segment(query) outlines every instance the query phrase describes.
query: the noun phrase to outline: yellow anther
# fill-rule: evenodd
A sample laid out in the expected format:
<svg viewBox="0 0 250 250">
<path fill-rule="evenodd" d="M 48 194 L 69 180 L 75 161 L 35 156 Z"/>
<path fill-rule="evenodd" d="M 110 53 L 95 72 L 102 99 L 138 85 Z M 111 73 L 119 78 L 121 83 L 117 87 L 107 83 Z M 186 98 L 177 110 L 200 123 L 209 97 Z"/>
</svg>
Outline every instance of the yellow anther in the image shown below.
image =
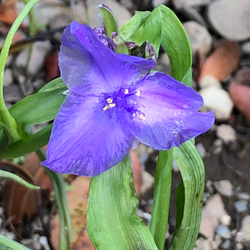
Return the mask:
<svg viewBox="0 0 250 250">
<path fill-rule="evenodd" d="M 108 107 L 111 108 L 115 107 L 117 105 L 114 103 L 110 104 L 109 103 Z"/>
<path fill-rule="evenodd" d="M 104 108 L 103 106 L 103 110 L 105 111 L 110 108 L 107 104 Z"/>
<path fill-rule="evenodd" d="M 146 119 L 144 114 L 140 114 L 140 116 L 139 114 L 140 118 L 144 119 L 145 120 Z"/>
<path fill-rule="evenodd" d="M 141 93 L 140 90 L 137 90 L 136 95 L 139 96 L 140 96 Z"/>
<path fill-rule="evenodd" d="M 113 99 L 112 98 L 108 98 L 107 101 L 107 103 L 111 104 L 113 101 Z"/>
<path fill-rule="evenodd" d="M 128 94 L 129 92 L 128 88 L 127 90 L 126 88 L 124 91 L 125 94 Z"/>
</svg>

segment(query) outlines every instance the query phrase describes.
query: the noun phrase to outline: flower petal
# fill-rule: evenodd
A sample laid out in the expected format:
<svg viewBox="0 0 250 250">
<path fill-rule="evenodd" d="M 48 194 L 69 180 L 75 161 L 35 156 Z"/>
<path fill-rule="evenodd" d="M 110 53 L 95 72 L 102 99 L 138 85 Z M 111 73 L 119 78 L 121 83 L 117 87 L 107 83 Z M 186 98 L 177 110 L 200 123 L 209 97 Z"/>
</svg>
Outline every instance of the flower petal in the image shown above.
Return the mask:
<svg viewBox="0 0 250 250">
<path fill-rule="evenodd" d="M 148 60 L 138 57 L 127 55 L 117 54 L 102 43 L 93 30 L 88 25 L 81 25 L 73 21 L 63 32 L 61 50 L 59 54 L 59 66 L 63 80 L 70 90 L 82 95 L 95 93 L 103 91 L 112 91 L 124 83 L 131 84 L 146 76 L 155 64 L 153 60 Z"/>
<path fill-rule="evenodd" d="M 148 77 L 137 86 L 141 93 L 141 105 L 140 110 L 145 115 L 145 119 L 143 119 L 139 116 L 134 117 L 129 127 L 130 127 L 131 131 L 138 140 L 147 145 L 159 150 L 166 150 L 174 146 L 178 146 L 184 142 L 207 131 L 211 127 L 214 122 L 214 116 L 212 112 L 206 113 L 197 112 L 203 103 L 202 97 L 191 88 L 162 73 L 158 72 L 148 76 Z"/>
<path fill-rule="evenodd" d="M 55 121 L 49 143 L 47 154 L 47 160 L 43 162 L 43 164 L 56 172 L 63 173 L 70 173 L 78 175 L 93 176 L 97 175 L 107 170 L 115 165 L 123 159 L 129 152 L 135 138 L 127 129 L 126 126 L 122 127 L 116 119 L 110 119 L 99 105 L 95 97 L 90 97 L 80 98 L 74 94 L 70 93 L 61 107 Z"/>
</svg>

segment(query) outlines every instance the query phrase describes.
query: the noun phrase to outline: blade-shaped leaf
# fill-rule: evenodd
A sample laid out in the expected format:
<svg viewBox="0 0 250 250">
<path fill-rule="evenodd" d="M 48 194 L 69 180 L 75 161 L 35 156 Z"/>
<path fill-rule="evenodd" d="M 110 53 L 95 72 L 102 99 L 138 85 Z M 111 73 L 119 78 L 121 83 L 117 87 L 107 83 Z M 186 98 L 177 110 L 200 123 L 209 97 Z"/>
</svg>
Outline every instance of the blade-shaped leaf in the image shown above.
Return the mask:
<svg viewBox="0 0 250 250">
<path fill-rule="evenodd" d="M 176 80 L 182 81 L 183 77 L 187 74 L 191 67 L 192 63 L 192 54 L 190 45 L 188 37 L 185 30 L 183 26 L 173 11 L 166 6 L 160 5 L 153 12 L 155 11 L 158 18 L 161 19 L 162 29 L 162 37 L 161 44 L 168 56 L 171 64 L 171 74 Z"/>
<path fill-rule="evenodd" d="M 123 26 L 121 27 L 120 32 L 120 33 L 124 40 L 128 41 L 132 41 L 138 44 L 138 45 L 142 45 L 145 41 L 149 41 L 152 46 L 153 46 L 156 53 L 156 55 L 158 55 L 159 49 L 161 42 L 161 20 L 157 17 L 155 16 L 155 12 L 153 11 L 152 13 L 148 12 L 136 12 L 136 15 L 129 21 Z"/>
<path fill-rule="evenodd" d="M 151 12 L 137 12 L 135 16 L 120 29 L 120 33 L 124 40 L 136 42 L 140 45 L 146 40 L 147 40 L 151 43 L 155 50 L 157 55 L 158 55 L 160 44 L 164 48 L 170 60 L 171 66 L 171 75 L 176 79 L 180 81 L 184 78 L 185 82 L 183 83 L 190 85 L 191 83 L 190 78 L 190 74 L 185 79 L 184 77 L 188 74 L 191 67 L 192 59 L 191 49 L 188 37 L 183 26 L 177 17 L 172 10 L 165 6 L 160 5 Z"/>
<path fill-rule="evenodd" d="M 0 249 L 5 250 L 5 249 L 7 250 L 11 249 L 14 250 L 12 249 L 25 250 L 31 250 L 31 249 L 26 247 L 19 243 L 6 237 L 2 235 L 0 235 Z"/>
<path fill-rule="evenodd" d="M 60 88 L 49 91 L 40 92 L 29 96 L 23 99 L 17 103 L 12 106 L 10 110 L 11 115 L 14 117 L 19 127 L 25 130 L 27 126 L 40 123 L 46 122 L 54 119 L 61 105 L 65 98 L 65 95 L 62 93 L 67 89 L 64 87 L 60 87 Z"/>
<path fill-rule="evenodd" d="M 106 34 L 111 38 L 112 31 L 113 32 L 118 32 L 118 28 L 116 19 L 114 15 L 110 9 L 106 6 L 102 4 L 98 6 L 99 12 L 99 16 L 101 20 L 101 24 L 105 29 Z"/>
<path fill-rule="evenodd" d="M 48 143 L 52 127 L 52 124 L 49 125 L 38 132 L 32 135 L 27 136 L 26 138 L 22 139 L 15 143 L 10 144 L 7 149 L 0 154 L 0 158 L 7 159 L 9 159 L 19 157 L 37 150 L 41 148 L 47 144 Z"/>
<path fill-rule="evenodd" d="M 129 156 L 127 156 L 119 163 L 114 167 L 98 176 L 92 178 L 89 194 L 87 218 L 87 227 L 89 236 L 96 249 L 106 250 L 115 250 L 119 249 L 124 250 L 133 249 L 150 250 L 157 249 L 149 229 L 141 218 L 137 216 L 136 211 L 138 204 L 138 200 L 135 193 L 132 174 L 131 161 Z"/>
<path fill-rule="evenodd" d="M 173 149 L 166 151 L 160 151 L 157 163 L 155 176 L 154 193 L 154 197 L 152 213 L 151 221 L 150 226 L 150 230 L 154 238 L 155 242 L 159 250 L 164 249 L 164 245 L 166 236 L 167 227 L 169 212 L 170 196 L 171 192 L 172 174 Z"/>
<path fill-rule="evenodd" d="M 29 183 L 17 175 L 14 174 L 7 171 L 1 170 L 0 171 L 0 177 L 7 178 L 8 178 L 30 189 L 32 189 L 37 190 L 41 188 L 39 187 Z"/>
<path fill-rule="evenodd" d="M 195 146 L 192 141 L 188 141 L 180 146 L 181 147 L 174 148 L 174 157 L 180 169 L 183 181 L 179 186 L 177 190 L 176 200 L 177 210 L 177 225 L 175 233 L 173 238 L 171 242 L 170 249 L 193 249 L 196 241 L 200 226 L 202 207 L 205 177 L 204 166 L 203 162 Z"/>
</svg>

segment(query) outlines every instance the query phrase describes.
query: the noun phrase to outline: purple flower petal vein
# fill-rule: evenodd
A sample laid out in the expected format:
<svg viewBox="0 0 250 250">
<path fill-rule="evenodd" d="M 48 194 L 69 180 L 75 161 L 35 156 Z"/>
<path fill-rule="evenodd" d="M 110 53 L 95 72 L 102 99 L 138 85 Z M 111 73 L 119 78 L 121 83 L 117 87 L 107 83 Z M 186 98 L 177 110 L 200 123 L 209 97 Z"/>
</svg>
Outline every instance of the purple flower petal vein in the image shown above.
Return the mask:
<svg viewBox="0 0 250 250">
<path fill-rule="evenodd" d="M 106 46 L 89 26 L 73 22 L 63 32 L 61 50 L 59 56 L 59 65 L 63 81 L 67 85 L 69 92 L 56 117 L 48 146 L 47 159 L 43 164 L 56 172 L 63 173 L 70 173 L 78 175 L 93 176 L 100 174 L 117 164 L 128 154 L 133 142 L 137 140 L 149 146 L 159 150 L 166 150 L 172 147 L 178 146 L 184 142 L 207 131 L 214 122 L 213 112 L 205 113 L 197 112 L 203 103 L 202 97 L 192 89 L 161 72 L 149 73 L 156 63 L 152 60 L 148 60 L 138 57 L 115 53 L 110 46 Z"/>
</svg>

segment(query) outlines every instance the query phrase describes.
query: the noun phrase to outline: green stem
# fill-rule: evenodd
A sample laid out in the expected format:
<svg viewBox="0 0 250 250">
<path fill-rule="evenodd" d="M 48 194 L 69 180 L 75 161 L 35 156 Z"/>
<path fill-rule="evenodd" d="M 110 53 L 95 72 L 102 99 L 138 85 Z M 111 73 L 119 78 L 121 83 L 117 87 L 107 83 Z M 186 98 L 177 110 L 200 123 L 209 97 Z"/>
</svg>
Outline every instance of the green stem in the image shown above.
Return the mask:
<svg viewBox="0 0 250 250">
<path fill-rule="evenodd" d="M 11 27 L 5 40 L 5 42 L 2 48 L 0 56 L 0 63 L 1 61 L 0 68 L 0 119 L 9 129 L 11 131 L 10 138 L 12 141 L 16 141 L 20 140 L 20 136 L 18 132 L 17 125 L 15 120 L 10 114 L 5 104 L 3 94 L 3 93 L 4 71 L 9 52 L 11 44 L 13 40 L 15 34 L 24 19 L 32 8 L 39 0 L 30 0 L 23 9 L 18 16 Z"/>
<path fill-rule="evenodd" d="M 71 249 L 70 247 L 71 233 L 71 218 L 68 206 L 68 202 L 67 201 L 65 183 L 61 175 L 56 173 L 45 167 L 46 174 L 49 176 L 52 182 L 56 200 L 59 212 L 60 224 L 60 228 L 59 249 L 62 250 L 66 250 Z M 45 153 L 46 152 L 42 149 L 36 151 L 37 154 L 40 160 L 43 161 L 46 159 Z"/>
</svg>

